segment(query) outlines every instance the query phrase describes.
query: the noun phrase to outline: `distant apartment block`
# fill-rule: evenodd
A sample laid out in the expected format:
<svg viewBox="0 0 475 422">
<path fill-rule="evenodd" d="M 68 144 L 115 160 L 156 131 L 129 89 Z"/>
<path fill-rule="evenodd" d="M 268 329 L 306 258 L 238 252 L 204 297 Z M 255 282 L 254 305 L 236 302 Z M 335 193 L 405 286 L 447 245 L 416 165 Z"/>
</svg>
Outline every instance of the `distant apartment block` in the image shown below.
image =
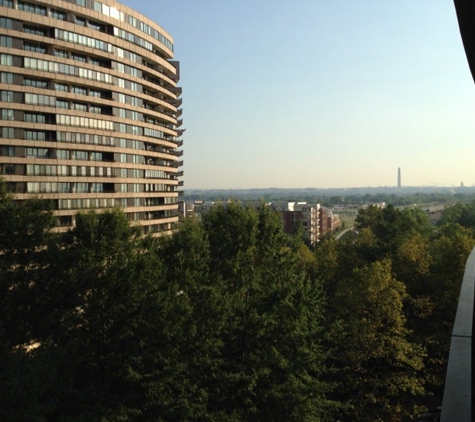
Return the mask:
<svg viewBox="0 0 475 422">
<path fill-rule="evenodd" d="M 315 243 L 318 241 L 320 233 L 320 205 L 312 205 L 305 202 L 279 202 L 269 204 L 270 207 L 282 216 L 285 232 L 291 234 L 296 234 L 300 230 L 304 231 L 310 243 Z"/>
<path fill-rule="evenodd" d="M 17 200 L 22 200 L 32 195 L 38 195 L 53 202 L 59 226 L 65 229 L 74 225 L 75 212 L 91 208 L 102 209 L 120 205 L 131 222 L 141 226 L 144 233 L 161 234 L 170 232 L 177 221 L 182 172 L 181 109 L 181 89 L 177 85 L 180 76 L 179 63 L 174 58 L 172 37 L 158 25 L 132 9 L 112 0 L 39 0 L 30 2 L 18 0 L 0 0 L 0 173 L 8 183 Z"/>
<path fill-rule="evenodd" d="M 342 222 L 338 215 L 334 213 L 330 210 L 327 215 L 327 230 L 328 231 L 324 232 L 325 234 L 332 233 L 336 230 L 337 230 L 342 226 Z"/>
<path fill-rule="evenodd" d="M 320 233 L 319 239 L 323 236 L 328 233 L 328 229 L 329 215 L 330 211 L 326 208 L 324 207 L 320 207 L 319 210 L 319 235 Z"/>
</svg>

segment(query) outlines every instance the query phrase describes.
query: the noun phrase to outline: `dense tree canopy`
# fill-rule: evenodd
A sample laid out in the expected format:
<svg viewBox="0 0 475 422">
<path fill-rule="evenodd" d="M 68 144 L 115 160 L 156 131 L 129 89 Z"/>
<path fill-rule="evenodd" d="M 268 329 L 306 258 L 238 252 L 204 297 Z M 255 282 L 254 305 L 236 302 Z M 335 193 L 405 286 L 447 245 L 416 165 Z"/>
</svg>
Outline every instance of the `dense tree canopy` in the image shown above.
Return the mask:
<svg viewBox="0 0 475 422">
<path fill-rule="evenodd" d="M 215 206 L 199 221 L 186 219 L 173 236 L 162 238 L 143 237 L 119 209 L 77 214 L 75 228 L 61 234 L 54 231 L 54 218 L 46 202 L 36 198 L 17 205 L 0 182 L 0 395 L 0 420 L 19 421 L 368 421 L 412 418 L 427 405 L 439 404 L 448 350 L 449 337 L 465 261 L 475 242 L 473 226 L 461 227 L 460 213 L 447 209 L 441 226 L 433 230 L 422 212 L 410 210 L 367 208 L 357 216 L 358 236 L 345 242 L 328 238 L 310 249 L 300 237 L 290 238 L 283 233 L 281 219 L 263 205 L 259 211 L 232 203 Z"/>
</svg>

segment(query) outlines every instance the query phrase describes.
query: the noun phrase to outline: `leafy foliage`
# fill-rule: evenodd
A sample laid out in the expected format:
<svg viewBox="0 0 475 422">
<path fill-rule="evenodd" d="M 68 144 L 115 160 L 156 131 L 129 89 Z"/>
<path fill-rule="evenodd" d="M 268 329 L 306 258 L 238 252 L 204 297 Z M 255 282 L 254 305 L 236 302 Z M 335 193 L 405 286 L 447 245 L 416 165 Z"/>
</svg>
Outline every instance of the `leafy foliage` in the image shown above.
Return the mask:
<svg viewBox="0 0 475 422">
<path fill-rule="evenodd" d="M 359 235 L 345 242 L 327 238 L 314 248 L 309 248 L 302 237 L 283 235 L 281 219 L 263 205 L 258 211 L 231 203 L 215 206 L 200 221 L 186 220 L 172 237 L 158 238 L 143 237 L 119 209 L 78 214 L 75 227 L 67 233 L 55 234 L 53 216 L 46 202 L 36 199 L 17 205 L 0 182 L 0 374 L 0 421 L 265 421 L 382 420 L 410 418 L 429 400 L 437 400 L 443 380 L 449 335 L 465 261 L 475 241 L 472 229 L 460 226 L 460 214 L 447 211 L 446 222 L 434 231 L 421 211 L 367 208 L 357 217 Z"/>
<path fill-rule="evenodd" d="M 365 267 L 355 269 L 351 277 L 339 283 L 332 301 L 334 323 L 328 333 L 333 349 L 330 360 L 336 369 L 336 379 L 340 381 L 335 393 L 339 400 L 347 403 L 348 407 L 344 415 L 345 420 L 387 420 L 393 415 L 414 411 L 407 405 L 413 397 L 423 393 L 424 389 L 424 382 L 418 375 L 418 371 L 422 369 L 424 353 L 421 347 L 410 343 L 403 308 L 403 302 L 406 296 L 404 284 L 393 279 L 389 260 L 375 262 Z"/>
<path fill-rule="evenodd" d="M 458 203 L 448 206 L 443 210 L 442 215 L 438 223 L 439 226 L 442 226 L 448 223 L 456 223 L 464 227 L 468 228 L 475 229 L 475 202 L 473 201 L 469 203 Z"/>
</svg>

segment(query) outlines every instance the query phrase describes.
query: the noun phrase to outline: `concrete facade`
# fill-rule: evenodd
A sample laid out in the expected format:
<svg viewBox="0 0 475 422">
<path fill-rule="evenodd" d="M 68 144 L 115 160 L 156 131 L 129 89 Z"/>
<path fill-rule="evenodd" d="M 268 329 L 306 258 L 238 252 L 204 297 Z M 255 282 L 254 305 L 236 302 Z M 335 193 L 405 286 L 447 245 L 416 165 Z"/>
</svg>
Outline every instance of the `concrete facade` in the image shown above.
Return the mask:
<svg viewBox="0 0 475 422">
<path fill-rule="evenodd" d="M 112 0 L 54 0 L 40 1 L 0 0 L 0 173 L 8 183 L 17 200 L 22 200 L 33 194 L 53 201 L 60 231 L 73 226 L 75 212 L 91 208 L 100 209 L 121 206 L 131 222 L 141 225 L 144 233 L 161 234 L 170 233 L 178 219 L 178 201 L 182 184 L 181 135 L 181 88 L 177 87 L 179 79 L 179 63 L 173 60 L 173 39 L 160 26 L 130 8 Z"/>
<path fill-rule="evenodd" d="M 320 204 L 314 205 L 303 202 L 275 202 L 268 205 L 282 216 L 285 232 L 291 234 L 295 234 L 300 226 L 306 234 L 310 243 L 313 244 L 319 241 L 320 233 Z"/>
</svg>

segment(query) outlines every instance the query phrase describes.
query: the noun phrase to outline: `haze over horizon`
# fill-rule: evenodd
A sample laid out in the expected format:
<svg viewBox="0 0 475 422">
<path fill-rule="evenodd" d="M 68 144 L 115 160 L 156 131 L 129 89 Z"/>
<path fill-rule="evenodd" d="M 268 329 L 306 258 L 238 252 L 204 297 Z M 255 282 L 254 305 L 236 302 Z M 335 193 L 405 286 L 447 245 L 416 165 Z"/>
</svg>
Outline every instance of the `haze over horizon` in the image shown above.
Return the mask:
<svg viewBox="0 0 475 422">
<path fill-rule="evenodd" d="M 390 2 L 337 0 L 330 2 L 303 0 L 294 3 L 277 0 L 222 2 L 215 0 L 165 2 L 124 0 L 123 3 L 149 16 L 172 35 L 175 45 L 175 58 L 180 61 L 184 127 L 184 189 L 242 189 L 275 187 L 282 188 L 333 188 L 395 186 L 397 182 L 397 167 L 401 168 L 403 186 L 472 186 L 475 182 L 475 167 L 472 159 L 475 155 L 475 89 L 463 49 L 453 1 L 430 0 Z"/>
</svg>

